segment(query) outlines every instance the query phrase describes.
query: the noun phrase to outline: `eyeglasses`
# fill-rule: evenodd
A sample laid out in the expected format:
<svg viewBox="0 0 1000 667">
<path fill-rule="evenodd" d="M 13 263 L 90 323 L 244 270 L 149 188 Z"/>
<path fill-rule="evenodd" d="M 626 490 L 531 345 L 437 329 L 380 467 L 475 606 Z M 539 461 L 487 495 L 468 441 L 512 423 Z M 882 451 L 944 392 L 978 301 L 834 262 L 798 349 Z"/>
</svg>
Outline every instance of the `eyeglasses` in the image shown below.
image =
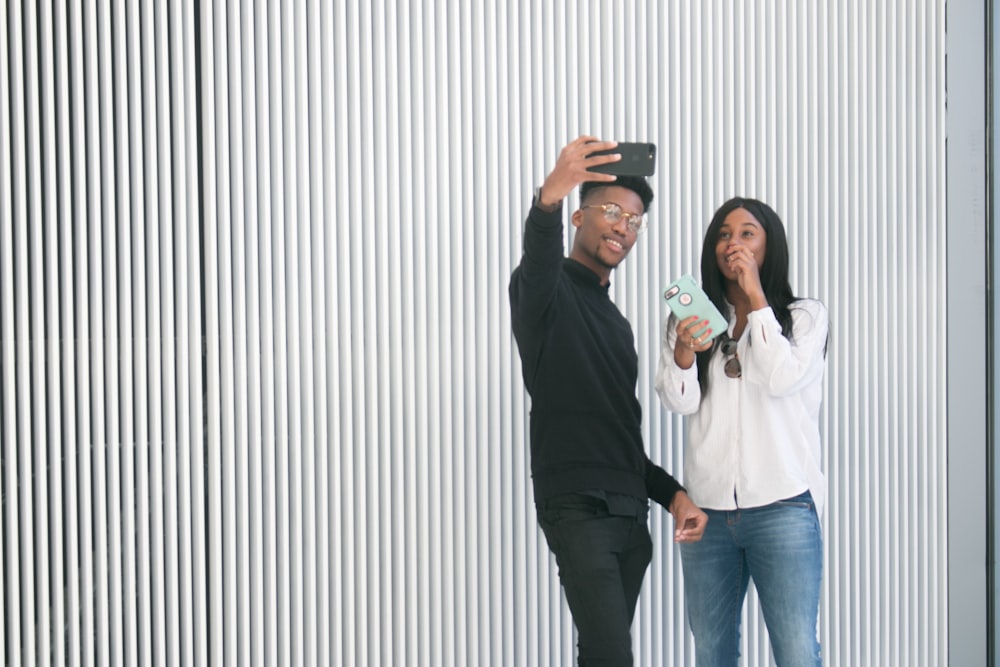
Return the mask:
<svg viewBox="0 0 1000 667">
<path fill-rule="evenodd" d="M 721 346 L 722 353 L 727 356 L 732 355 L 732 358 L 726 360 L 724 367 L 724 371 L 726 376 L 733 379 L 739 379 L 742 375 L 742 367 L 738 355 L 738 342 L 727 335 L 724 335 Z"/>
<path fill-rule="evenodd" d="M 598 208 L 602 210 L 606 220 L 612 224 L 617 224 L 620 220 L 624 219 L 629 229 L 633 232 L 637 234 L 645 229 L 645 218 L 644 214 L 627 213 L 623 211 L 622 207 L 615 203 L 606 203 L 602 204 L 594 204 L 582 206 L 581 209 L 594 208 Z"/>
</svg>

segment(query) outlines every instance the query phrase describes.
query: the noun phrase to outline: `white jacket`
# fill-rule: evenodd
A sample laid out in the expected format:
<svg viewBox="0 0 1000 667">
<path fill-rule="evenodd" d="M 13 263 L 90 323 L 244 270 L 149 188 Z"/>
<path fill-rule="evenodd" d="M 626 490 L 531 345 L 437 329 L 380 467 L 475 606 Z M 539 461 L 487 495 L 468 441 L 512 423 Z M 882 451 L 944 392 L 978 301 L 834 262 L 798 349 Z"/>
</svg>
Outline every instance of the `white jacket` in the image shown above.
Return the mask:
<svg viewBox="0 0 1000 667">
<path fill-rule="evenodd" d="M 781 335 L 781 327 L 770 307 L 751 312 L 737 348 L 743 371 L 740 379 L 727 378 L 723 369 L 727 357 L 718 349 L 711 358 L 707 391 L 703 398 L 698 381 L 697 362 L 689 369 L 680 369 L 674 361 L 677 319 L 669 317 L 664 323 L 656 389 L 665 408 L 690 417 L 683 483 L 693 501 L 700 507 L 721 510 L 758 507 L 810 490 L 820 516 L 825 505 L 826 485 L 821 466 L 819 421 L 829 319 L 823 303 L 810 299 L 802 299 L 790 305 L 793 321 L 792 341 Z M 730 336 L 735 322 L 735 310 L 730 306 L 728 315 Z"/>
</svg>

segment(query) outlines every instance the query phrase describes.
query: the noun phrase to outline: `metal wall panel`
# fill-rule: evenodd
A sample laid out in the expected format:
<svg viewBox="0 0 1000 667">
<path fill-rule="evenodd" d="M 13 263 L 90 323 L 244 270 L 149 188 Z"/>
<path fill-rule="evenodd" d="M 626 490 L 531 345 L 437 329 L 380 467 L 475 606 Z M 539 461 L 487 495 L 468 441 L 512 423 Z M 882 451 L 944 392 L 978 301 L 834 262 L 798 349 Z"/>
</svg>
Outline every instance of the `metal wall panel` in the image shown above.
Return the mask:
<svg viewBox="0 0 1000 667">
<path fill-rule="evenodd" d="M 659 144 L 650 228 L 613 278 L 612 296 L 633 323 L 641 365 L 639 390 L 650 457 L 672 471 L 683 469 L 684 422 L 660 407 L 652 386 L 660 324 L 667 313 L 659 289 L 681 272 L 697 272 L 701 237 L 714 208 L 734 193 L 759 197 L 774 205 L 789 229 L 794 289 L 826 301 L 833 321 L 822 425 L 830 493 L 820 634 L 828 664 L 943 664 L 948 650 L 944 305 L 922 296 L 945 287 L 945 28 L 943 2 L 552 2 L 115 2 L 97 4 L 12 2 L 0 16 L 0 449 L 3 455 L 3 655 L 7 664 L 267 664 L 546 665 L 572 662 L 575 638 L 552 560 L 534 520 L 526 436 L 529 410 L 510 329 L 506 284 L 520 254 L 522 217 L 562 145 L 582 133 Z M 638 664 L 693 664 L 693 646 L 684 621 L 680 565 L 667 513 L 654 507 L 651 523 L 656 548 L 632 631 Z M 771 664 L 766 633 L 752 592 L 745 612 L 742 651 L 747 665 Z"/>
</svg>

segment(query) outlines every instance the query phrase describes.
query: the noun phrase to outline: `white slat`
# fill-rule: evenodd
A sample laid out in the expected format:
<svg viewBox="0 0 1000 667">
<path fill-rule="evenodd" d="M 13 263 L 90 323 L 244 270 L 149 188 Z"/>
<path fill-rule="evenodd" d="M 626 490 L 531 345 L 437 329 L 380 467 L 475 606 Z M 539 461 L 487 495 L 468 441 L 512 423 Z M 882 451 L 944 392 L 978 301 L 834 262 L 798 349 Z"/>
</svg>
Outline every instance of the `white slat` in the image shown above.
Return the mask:
<svg viewBox="0 0 1000 667">
<path fill-rule="evenodd" d="M 228 64 L 228 50 L 234 47 L 229 42 L 239 38 L 226 30 L 233 15 L 227 11 L 226 3 L 214 3 L 212 20 L 205 32 L 211 35 L 212 86 L 214 93 L 214 114 L 204 119 L 214 125 L 210 134 L 214 144 L 213 209 L 206 219 L 206 270 L 213 274 L 209 289 L 207 325 L 210 332 L 207 354 L 210 382 L 210 403 L 208 412 L 214 432 L 210 447 L 210 469 L 217 478 L 209 486 L 218 485 L 213 498 L 218 504 L 218 538 L 221 551 L 220 572 L 222 597 L 220 611 L 222 651 L 228 664 L 245 664 L 246 646 L 239 642 L 241 617 L 238 612 L 237 597 L 238 570 L 236 550 L 237 522 L 236 483 L 239 472 L 236 468 L 236 441 L 233 330 L 233 198 L 239 194 L 238 179 L 232 176 L 240 164 L 233 159 L 230 132 L 239 130 L 230 112 L 233 83 Z"/>
<path fill-rule="evenodd" d="M 60 226 L 66 215 L 68 184 L 67 172 L 70 161 L 64 151 L 65 147 L 65 105 L 55 105 L 56 90 L 62 90 L 55 65 L 56 38 L 52 7 L 43 4 L 39 9 L 42 164 L 42 191 L 46 194 L 48 202 L 44 209 L 45 359 L 61 359 L 62 348 L 60 324 L 60 314 L 63 301 L 60 278 L 62 267 L 59 257 L 61 239 Z M 62 470 L 64 435 L 62 411 L 53 408 L 60 405 L 64 385 L 61 376 L 62 364 L 46 364 L 45 387 L 47 408 L 44 413 L 47 451 L 47 480 L 45 522 L 39 522 L 39 528 L 48 531 L 49 553 L 45 561 L 48 571 L 48 592 L 38 597 L 51 600 L 48 630 L 67 627 L 66 606 L 64 544 L 62 530 L 49 530 L 49 526 L 62 526 L 64 521 Z M 40 664 L 68 664 L 66 642 L 57 642 L 39 656 Z"/>
<path fill-rule="evenodd" d="M 116 568 L 121 574 L 119 599 L 112 601 L 121 617 L 121 659 L 123 663 L 137 663 L 139 658 L 137 557 L 135 538 L 137 533 L 135 483 L 135 452 L 137 447 L 135 405 L 133 325 L 134 317 L 132 235 L 132 220 L 139 217 L 134 195 L 142 186 L 139 170 L 132 167 L 142 163 L 135 158 L 141 154 L 140 110 L 136 77 L 139 65 L 136 41 L 137 31 L 128 39 L 127 27 L 135 27 L 134 6 L 130 16 L 125 4 L 119 0 L 110 13 L 114 26 L 112 52 L 123 56 L 114 59 L 115 125 L 115 157 L 116 207 L 120 223 L 116 231 L 117 289 L 117 321 L 112 323 L 116 330 L 116 350 L 119 360 L 118 379 L 120 386 L 115 403 L 119 406 L 120 422 L 120 435 L 110 440 L 120 448 L 120 472 L 115 484 L 120 491 L 119 500 L 121 520 L 112 524 L 112 548 L 117 560 Z"/>
<path fill-rule="evenodd" d="M 231 222 L 227 247 L 231 248 L 230 307 L 222 310 L 230 316 L 231 334 L 222 338 L 233 343 L 226 356 L 231 355 L 233 428 L 232 432 L 232 460 L 231 527 L 228 532 L 231 536 L 235 562 L 231 564 L 233 595 L 236 599 L 232 617 L 236 634 L 237 664 L 249 665 L 253 638 L 250 621 L 253 604 L 251 596 L 250 573 L 252 548 L 249 527 L 249 459 L 252 451 L 259 447 L 249 436 L 249 422 L 248 405 L 251 386 L 248 382 L 247 343 L 248 337 L 247 304 L 248 282 L 250 278 L 247 261 L 249 216 L 245 212 L 253 207 L 247 193 L 251 189 L 245 179 L 248 172 L 244 117 L 249 102 L 252 108 L 252 90 L 245 90 L 243 57 L 246 53 L 248 35 L 242 31 L 248 22 L 241 12 L 248 9 L 244 3 L 232 2 L 229 7 L 226 29 L 228 37 L 226 59 L 230 96 L 227 123 L 229 130 L 229 154 L 231 193 Z"/>
<path fill-rule="evenodd" d="M 19 423 L 21 451 L 19 465 L 20 489 L 24 501 L 21 505 L 23 521 L 20 527 L 25 538 L 21 542 L 23 561 L 28 566 L 22 572 L 22 577 L 31 576 L 25 583 L 24 590 L 33 592 L 43 603 L 32 600 L 26 606 L 30 621 L 25 629 L 45 637 L 51 632 L 49 581 L 46 573 L 49 562 L 48 532 L 45 521 L 36 521 L 35 516 L 48 516 L 46 407 L 44 318 L 45 302 L 42 191 L 41 118 L 37 7 L 31 4 L 24 6 L 24 71 L 25 83 L 24 136 L 26 192 L 22 214 L 27 223 L 22 239 L 26 244 L 25 264 L 19 273 L 26 282 L 24 293 L 28 300 L 21 350 L 19 360 L 31 364 L 20 377 L 27 391 L 20 396 L 25 419 Z M 35 646 L 29 634 L 24 638 L 25 660 L 30 664 L 49 664 L 49 653 Z"/>
<path fill-rule="evenodd" d="M 14 226 L 13 195 L 14 187 L 13 152 L 11 130 L 11 99 L 18 100 L 21 93 L 10 79 L 9 40 L 11 29 L 8 12 L 0 14 L 0 114 L 0 214 L 0 315 L 0 353 L 5 371 L 0 378 L 2 439 L 0 450 L 3 462 L 3 520 L 6 526 L 15 526 L 17 513 L 17 470 L 13 463 L 16 459 L 17 431 L 16 412 L 18 405 L 14 368 L 17 354 L 14 333 Z M 18 536 L 16 530 L 4 528 L 3 548 L 0 552 L 0 564 L 6 573 L 2 594 L 4 604 L 0 610 L 0 619 L 9 632 L 0 633 L 0 650 L 14 663 L 21 661 L 20 630 L 20 591 L 15 582 L 19 582 Z"/>
<path fill-rule="evenodd" d="M 219 203 L 220 196 L 218 134 L 218 95 L 226 96 L 226 89 L 216 90 L 217 73 L 214 52 L 218 41 L 216 37 L 216 5 L 201 5 L 199 41 L 205 48 L 198 75 L 205 84 L 205 93 L 199 109 L 199 121 L 204 144 L 201 156 L 202 182 L 202 234 L 205 317 L 204 328 L 206 447 L 205 499 L 207 518 L 207 618 L 210 628 L 208 636 L 209 661 L 214 664 L 227 664 L 227 650 L 232 661 L 232 616 L 226 617 L 226 580 L 229 575 L 224 568 L 224 534 L 222 424 L 221 384 L 224 378 L 220 377 L 221 363 L 220 359 L 219 248 L 218 231 L 220 218 Z M 228 193 L 223 191 L 223 201 Z"/>
<path fill-rule="evenodd" d="M 31 487 L 33 479 L 31 468 L 30 326 L 28 266 L 28 226 L 22 222 L 14 226 L 11 247 L 12 266 L 18 279 L 13 280 L 12 318 L 15 359 L 12 365 L 16 400 L 13 404 L 10 417 L 14 424 L 14 432 L 4 457 L 7 474 L 6 499 L 10 508 L 6 515 L 7 536 L 13 539 L 7 562 L 11 569 L 8 578 L 12 588 L 16 585 L 23 593 L 14 593 L 12 609 L 17 609 L 19 618 L 15 619 L 13 612 L 7 616 L 12 625 L 10 637 L 17 645 L 11 646 L 12 656 L 30 663 L 36 660 L 35 647 L 30 639 L 35 609 L 33 590 L 34 585 L 32 511 Z M 11 98 L 19 103 L 12 108 L 10 116 L 12 164 L 27 165 L 25 98 L 25 74 L 24 17 L 19 6 L 10 10 L 11 44 Z M 26 221 L 28 214 L 28 168 L 11 172 L 12 215 L 14 220 Z"/>
</svg>

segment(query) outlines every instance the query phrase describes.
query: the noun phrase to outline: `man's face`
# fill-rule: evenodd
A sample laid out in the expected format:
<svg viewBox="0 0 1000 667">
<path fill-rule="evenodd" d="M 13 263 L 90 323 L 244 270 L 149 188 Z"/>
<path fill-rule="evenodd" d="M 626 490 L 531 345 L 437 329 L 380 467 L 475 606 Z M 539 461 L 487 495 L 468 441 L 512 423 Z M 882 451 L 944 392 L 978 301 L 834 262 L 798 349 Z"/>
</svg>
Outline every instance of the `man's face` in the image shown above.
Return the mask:
<svg viewBox="0 0 1000 667">
<path fill-rule="evenodd" d="M 591 191 L 572 217 L 572 223 L 577 229 L 570 257 L 583 264 L 602 277 L 602 282 L 606 282 L 611 270 L 617 267 L 630 251 L 639 233 L 630 229 L 628 222 L 631 216 L 642 216 L 644 212 L 641 198 L 633 190 L 614 185 Z M 618 205 L 622 214 L 616 222 L 610 221 L 604 207 L 609 204 Z"/>
</svg>

